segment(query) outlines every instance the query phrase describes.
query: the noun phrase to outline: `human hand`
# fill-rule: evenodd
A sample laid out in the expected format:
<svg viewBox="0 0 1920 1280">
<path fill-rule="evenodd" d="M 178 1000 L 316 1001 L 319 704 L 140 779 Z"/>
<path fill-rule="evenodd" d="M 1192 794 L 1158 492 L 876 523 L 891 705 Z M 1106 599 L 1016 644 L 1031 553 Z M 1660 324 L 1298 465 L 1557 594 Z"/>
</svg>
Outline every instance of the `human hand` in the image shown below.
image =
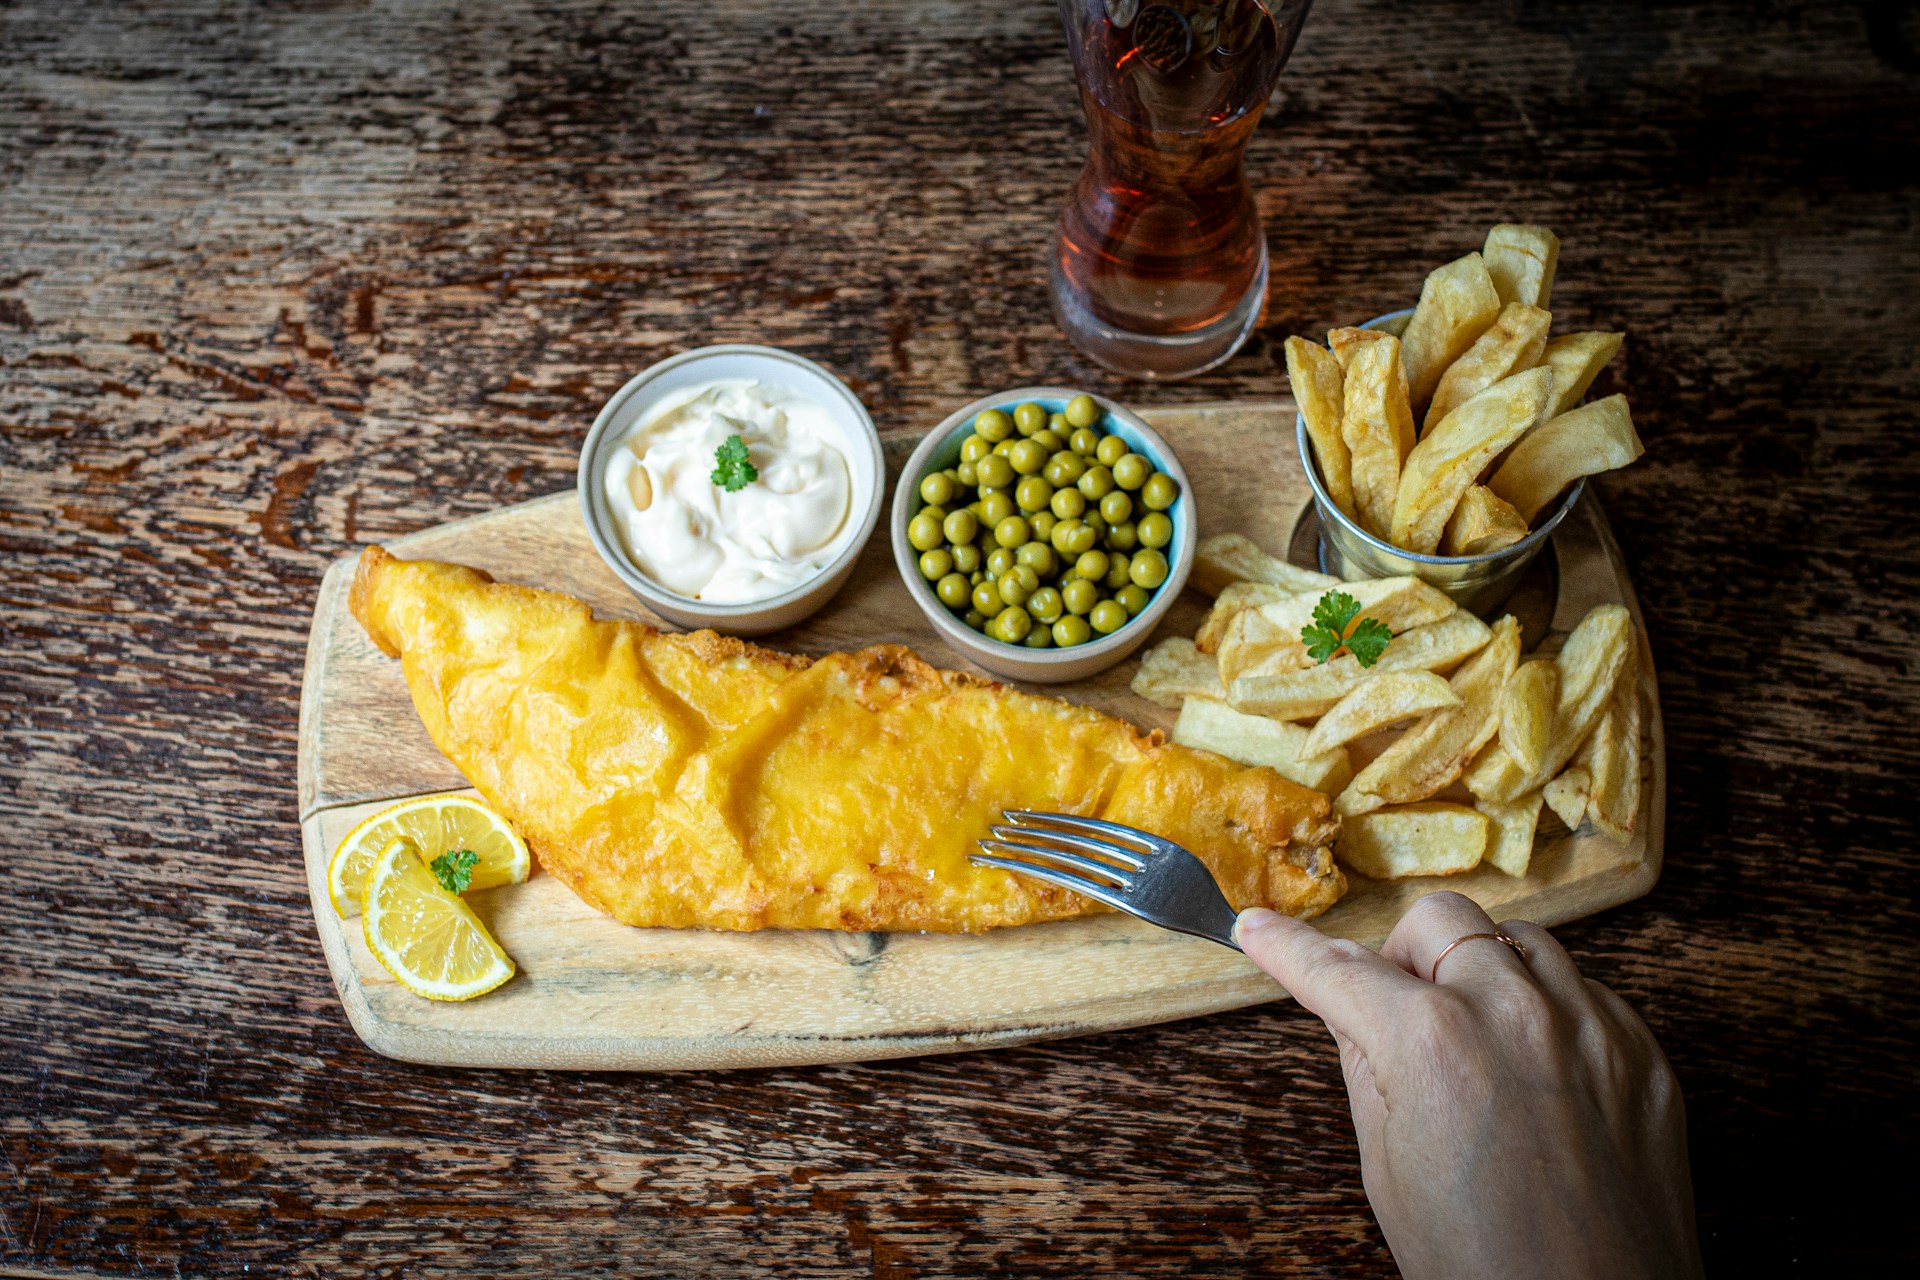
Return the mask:
<svg viewBox="0 0 1920 1280">
<path fill-rule="evenodd" d="M 1471 939 L 1452 949 L 1434 975 L 1434 963 L 1456 939 L 1497 930 L 1483 909 L 1461 894 L 1442 891 L 1423 896 L 1403 917 L 1377 955 L 1358 943 L 1327 937 L 1306 923 L 1259 908 L 1240 914 L 1235 936 L 1248 956 L 1329 1025 L 1338 1045 L 1356 1127 L 1365 1190 L 1396 1261 L 1409 1280 L 1543 1276 L 1628 1280 L 1702 1276 L 1686 1150 L 1683 1104 L 1674 1075 L 1647 1026 L 1617 995 L 1581 974 L 1545 929 L 1519 920 L 1497 926 L 1526 949 L 1526 957 L 1492 937 Z"/>
</svg>

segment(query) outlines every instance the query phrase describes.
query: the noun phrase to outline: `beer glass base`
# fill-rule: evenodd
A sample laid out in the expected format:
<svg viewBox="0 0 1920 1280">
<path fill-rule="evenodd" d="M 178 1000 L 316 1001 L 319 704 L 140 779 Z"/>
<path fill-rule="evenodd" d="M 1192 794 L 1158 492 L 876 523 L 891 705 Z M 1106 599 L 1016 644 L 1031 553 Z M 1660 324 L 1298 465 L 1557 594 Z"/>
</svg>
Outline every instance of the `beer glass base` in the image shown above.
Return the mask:
<svg viewBox="0 0 1920 1280">
<path fill-rule="evenodd" d="M 1205 328 L 1174 334 L 1143 334 L 1120 329 L 1098 319 L 1060 272 L 1057 253 L 1051 270 L 1050 293 L 1052 308 L 1059 327 L 1078 350 L 1106 368 L 1124 376 L 1150 381 L 1176 380 L 1200 374 L 1225 362 L 1243 345 L 1257 323 L 1263 307 L 1268 281 L 1268 255 L 1262 242 L 1258 269 L 1251 286 L 1228 314 Z"/>
</svg>

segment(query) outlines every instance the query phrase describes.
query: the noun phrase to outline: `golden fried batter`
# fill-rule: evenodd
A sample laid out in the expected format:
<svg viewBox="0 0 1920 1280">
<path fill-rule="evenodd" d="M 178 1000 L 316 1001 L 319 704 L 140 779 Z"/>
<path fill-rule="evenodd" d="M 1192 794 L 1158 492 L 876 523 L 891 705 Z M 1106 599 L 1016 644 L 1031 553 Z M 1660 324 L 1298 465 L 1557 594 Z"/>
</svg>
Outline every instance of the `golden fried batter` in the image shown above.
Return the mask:
<svg viewBox="0 0 1920 1280">
<path fill-rule="evenodd" d="M 398 560 L 374 546 L 361 556 L 350 608 L 382 651 L 399 657 L 416 707 L 435 743 L 521 832 L 542 865 L 594 906 L 633 926 L 973 931 L 1103 911 L 1079 895 L 967 861 L 1003 809 L 1024 807 L 1106 817 L 1163 834 L 1203 858 L 1236 908 L 1259 904 L 1307 917 L 1325 910 L 1346 886 L 1328 851 L 1335 825 L 1328 798 L 1271 772 L 1172 744 L 1099 712 L 932 667 L 901 646 L 884 645 L 809 661 L 704 632 L 672 636 L 632 622 L 595 620 L 586 604 L 566 595 L 506 584 L 452 563 Z"/>
</svg>

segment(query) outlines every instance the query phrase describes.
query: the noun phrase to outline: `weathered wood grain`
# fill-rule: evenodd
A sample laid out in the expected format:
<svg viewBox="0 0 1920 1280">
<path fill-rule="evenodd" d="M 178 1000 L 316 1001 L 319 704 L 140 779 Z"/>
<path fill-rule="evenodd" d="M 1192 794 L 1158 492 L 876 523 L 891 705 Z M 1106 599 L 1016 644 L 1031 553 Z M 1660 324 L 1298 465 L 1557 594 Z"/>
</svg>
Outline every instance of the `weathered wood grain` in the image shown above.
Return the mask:
<svg viewBox="0 0 1920 1280">
<path fill-rule="evenodd" d="M 1670 742 L 1669 866 L 1652 896 L 1561 932 L 1579 962 L 1646 1013 L 1687 1088 L 1704 1244 L 1715 1273 L 1901 1271 L 1920 1251 L 1910 1205 L 1876 1169 L 1920 1138 L 1911 1067 L 1920 1038 L 1913 777 L 1920 773 L 1920 545 L 1906 516 L 1919 485 L 1915 297 L 1920 291 L 1920 24 L 1901 4 L 1323 4 L 1249 153 L 1273 257 L 1273 294 L 1257 341 L 1214 376 L 1145 394 L 1073 359 L 1045 314 L 1043 244 L 1085 137 L 1048 5 L 496 4 L 12 4 L 0 8 L 0 1059 L 0 1269 L 25 1274 L 280 1274 L 1389 1275 L 1393 1266 L 1364 1206 L 1336 1063 L 1315 1020 L 1288 1006 L 1005 1053 L 701 1079 L 487 1074 L 406 1067 L 367 1055 L 338 1017 L 296 868 L 295 711 L 308 612 L 324 565 L 353 546 L 562 488 L 599 399 L 660 353 L 726 337 L 787 344 L 852 378 L 888 436 L 907 437 L 987 387 L 1075 379 L 1133 400 L 1191 401 L 1280 391 L 1279 340 L 1402 305 L 1426 267 L 1473 246 L 1496 218 L 1541 219 L 1564 236 L 1557 314 L 1631 335 L 1613 381 L 1631 394 L 1648 456 L 1598 485 L 1649 616 Z"/>
</svg>

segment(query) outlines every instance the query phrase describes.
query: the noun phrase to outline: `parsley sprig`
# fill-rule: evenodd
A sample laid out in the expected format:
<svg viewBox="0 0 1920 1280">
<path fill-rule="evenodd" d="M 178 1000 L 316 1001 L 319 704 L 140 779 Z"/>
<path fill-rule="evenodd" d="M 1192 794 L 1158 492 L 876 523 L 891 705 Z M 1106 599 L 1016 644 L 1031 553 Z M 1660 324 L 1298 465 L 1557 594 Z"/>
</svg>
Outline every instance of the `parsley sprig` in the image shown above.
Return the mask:
<svg viewBox="0 0 1920 1280">
<path fill-rule="evenodd" d="M 460 894 L 470 886 L 472 870 L 478 859 L 477 854 L 470 850 L 458 849 L 449 851 L 435 858 L 429 866 L 440 886 L 450 893 Z"/>
<path fill-rule="evenodd" d="M 759 474 L 750 461 L 748 448 L 741 436 L 736 434 L 728 437 L 716 450 L 716 466 L 710 475 L 711 482 L 729 492 L 736 492 L 756 480 Z"/>
<path fill-rule="evenodd" d="M 1323 664 L 1342 651 L 1350 652 L 1363 668 L 1371 667 L 1384 653 L 1392 638 L 1391 630 L 1377 619 L 1359 617 L 1361 605 L 1351 594 L 1336 590 L 1325 593 L 1315 606 L 1312 623 L 1302 629 L 1301 639 L 1308 647 L 1308 655 L 1318 664 Z"/>
</svg>

